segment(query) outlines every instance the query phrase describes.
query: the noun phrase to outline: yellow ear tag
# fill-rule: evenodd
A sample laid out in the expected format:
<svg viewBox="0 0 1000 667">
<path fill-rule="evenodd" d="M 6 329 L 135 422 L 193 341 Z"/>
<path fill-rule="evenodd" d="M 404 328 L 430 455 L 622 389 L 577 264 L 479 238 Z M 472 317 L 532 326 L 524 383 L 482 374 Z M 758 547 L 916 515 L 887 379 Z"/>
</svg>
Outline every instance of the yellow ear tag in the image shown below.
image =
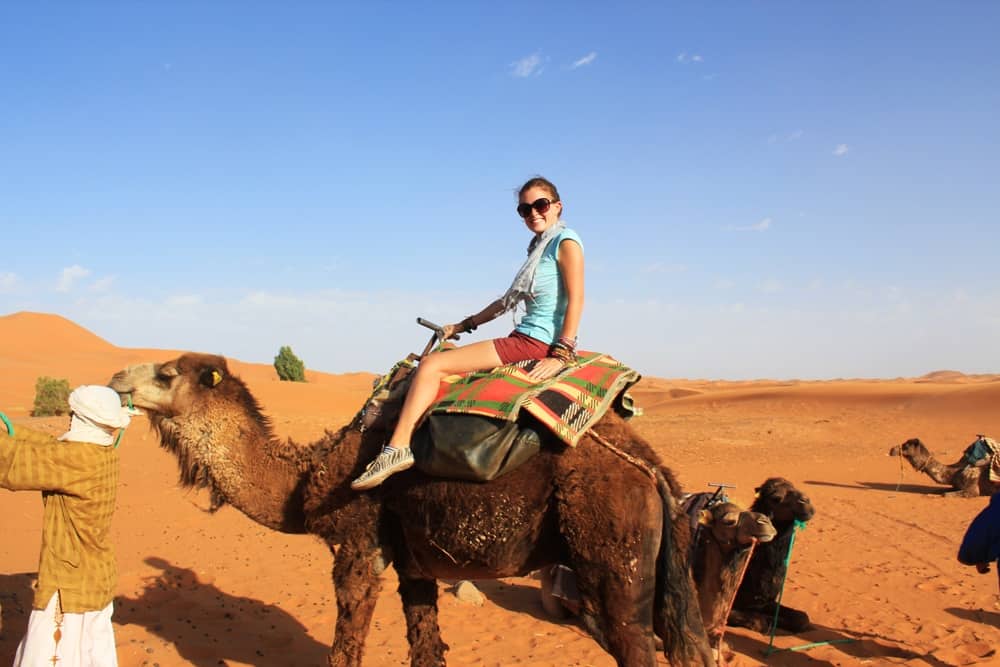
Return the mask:
<svg viewBox="0 0 1000 667">
<path fill-rule="evenodd" d="M 221 374 L 216 370 L 212 370 L 212 386 L 214 387 L 218 385 L 223 379 Z"/>
</svg>

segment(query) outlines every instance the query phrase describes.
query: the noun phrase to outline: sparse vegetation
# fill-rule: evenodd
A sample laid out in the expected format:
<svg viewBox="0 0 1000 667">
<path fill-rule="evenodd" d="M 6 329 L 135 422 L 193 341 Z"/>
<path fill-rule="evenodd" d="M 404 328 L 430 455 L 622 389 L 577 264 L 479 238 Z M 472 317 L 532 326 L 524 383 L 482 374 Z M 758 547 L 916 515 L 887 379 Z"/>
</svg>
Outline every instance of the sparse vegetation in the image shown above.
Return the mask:
<svg viewBox="0 0 1000 667">
<path fill-rule="evenodd" d="M 282 346 L 274 360 L 274 366 L 281 381 L 288 381 L 305 382 L 305 368 L 304 364 L 293 352 L 290 346 Z"/>
<path fill-rule="evenodd" d="M 70 389 L 68 380 L 42 376 L 36 379 L 36 393 L 31 416 L 48 416 L 69 414 L 70 410 L 68 400 Z"/>
</svg>

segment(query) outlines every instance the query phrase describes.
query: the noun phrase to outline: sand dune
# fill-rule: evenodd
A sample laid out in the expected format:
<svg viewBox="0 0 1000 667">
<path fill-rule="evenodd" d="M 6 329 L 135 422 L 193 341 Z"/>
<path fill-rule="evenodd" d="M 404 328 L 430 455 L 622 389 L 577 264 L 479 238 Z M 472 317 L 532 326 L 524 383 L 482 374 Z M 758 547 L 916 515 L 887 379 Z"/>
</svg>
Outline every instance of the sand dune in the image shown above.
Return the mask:
<svg viewBox="0 0 1000 667">
<path fill-rule="evenodd" d="M 942 459 L 956 459 L 978 433 L 1000 435 L 1000 378 L 938 371 L 914 379 L 739 382 L 646 378 L 632 392 L 646 413 L 634 425 L 669 463 L 689 491 L 701 490 L 712 481 L 729 483 L 733 499 L 748 505 L 755 486 L 771 475 L 786 476 L 810 494 L 819 513 L 797 540 L 783 601 L 808 612 L 817 627 L 796 637 L 779 632 L 774 644 L 783 649 L 826 640 L 853 640 L 763 657 L 769 638 L 737 628 L 727 634 L 735 652 L 732 665 L 929 665 L 999 664 L 1000 626 L 996 575 L 980 576 L 955 562 L 956 547 L 969 520 L 985 505 L 986 499 L 942 498 L 942 488 L 885 454 L 891 445 L 918 436 Z M 149 665 L 258 665 L 264 667 L 321 664 L 329 645 L 336 613 L 330 581 L 331 555 L 317 539 L 269 532 L 228 507 L 211 516 L 205 494 L 178 490 L 175 460 L 161 450 L 140 416 L 124 436 L 122 482 L 114 528 L 120 571 L 116 629 L 122 667 Z M 609 665 L 613 663 L 577 623 L 546 620 L 533 579 L 479 582 L 487 603 L 471 608 L 447 593 L 450 584 L 442 581 L 441 620 L 450 665 Z M 0 409 L 22 423 L 60 433 L 66 418 L 29 418 L 37 376 L 66 377 L 73 384 L 104 381 L 127 364 L 171 358 L 173 351 L 122 349 L 59 316 L 19 312 L 0 319 Z M 273 419 L 277 433 L 303 443 L 349 421 L 369 391 L 373 374 L 333 375 L 309 371 L 307 384 L 278 382 L 272 367 L 230 360 L 231 371 L 243 376 Z M 37 494 L 0 492 L 3 538 L 0 543 L 1 664 L 9 663 L 28 616 L 31 578 L 37 564 L 41 509 Z M 404 623 L 390 570 L 367 642 L 366 666 L 408 665 Z"/>
</svg>

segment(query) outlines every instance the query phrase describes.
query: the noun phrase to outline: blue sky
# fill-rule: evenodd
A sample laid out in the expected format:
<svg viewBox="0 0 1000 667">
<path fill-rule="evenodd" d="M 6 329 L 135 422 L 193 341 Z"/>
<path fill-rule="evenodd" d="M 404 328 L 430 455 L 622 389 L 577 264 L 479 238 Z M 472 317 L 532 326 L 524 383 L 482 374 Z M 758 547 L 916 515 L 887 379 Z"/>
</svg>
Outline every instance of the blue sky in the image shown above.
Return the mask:
<svg viewBox="0 0 1000 667">
<path fill-rule="evenodd" d="M 310 369 L 380 372 L 427 340 L 414 317 L 455 322 L 503 293 L 521 262 L 529 234 L 514 212 L 516 187 L 540 173 L 560 186 L 566 220 L 585 240 L 587 301 L 580 333 L 582 347 L 607 351 L 649 376 L 699 378 L 811 378 L 912 376 L 943 369 L 1000 373 L 1000 120 L 1000 4 L 992 2 L 809 2 L 477 3 L 5 3 L 0 17 L 0 314 L 26 310 L 59 313 L 120 346 L 193 349 L 269 363 L 281 345 L 290 345 Z M 478 334 L 505 335 L 513 324 L 507 315 Z"/>
</svg>

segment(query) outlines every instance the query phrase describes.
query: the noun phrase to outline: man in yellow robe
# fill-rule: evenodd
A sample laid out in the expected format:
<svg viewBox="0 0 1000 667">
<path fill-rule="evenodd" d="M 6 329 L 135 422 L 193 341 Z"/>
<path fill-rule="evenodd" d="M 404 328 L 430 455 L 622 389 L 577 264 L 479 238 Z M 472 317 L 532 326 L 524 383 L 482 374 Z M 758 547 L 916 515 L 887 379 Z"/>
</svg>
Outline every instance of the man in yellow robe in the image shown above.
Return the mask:
<svg viewBox="0 0 1000 667">
<path fill-rule="evenodd" d="M 130 416 L 116 392 L 106 386 L 84 385 L 70 393 L 71 428 L 58 439 L 17 425 L 13 435 L 0 432 L 0 487 L 14 491 L 25 490 L 41 491 L 44 507 L 41 549 L 37 588 L 26 634 L 15 655 L 14 667 L 117 667 L 117 660 L 111 619 L 117 572 L 110 530 L 119 477 L 119 456 L 115 431 L 128 425 Z"/>
</svg>

